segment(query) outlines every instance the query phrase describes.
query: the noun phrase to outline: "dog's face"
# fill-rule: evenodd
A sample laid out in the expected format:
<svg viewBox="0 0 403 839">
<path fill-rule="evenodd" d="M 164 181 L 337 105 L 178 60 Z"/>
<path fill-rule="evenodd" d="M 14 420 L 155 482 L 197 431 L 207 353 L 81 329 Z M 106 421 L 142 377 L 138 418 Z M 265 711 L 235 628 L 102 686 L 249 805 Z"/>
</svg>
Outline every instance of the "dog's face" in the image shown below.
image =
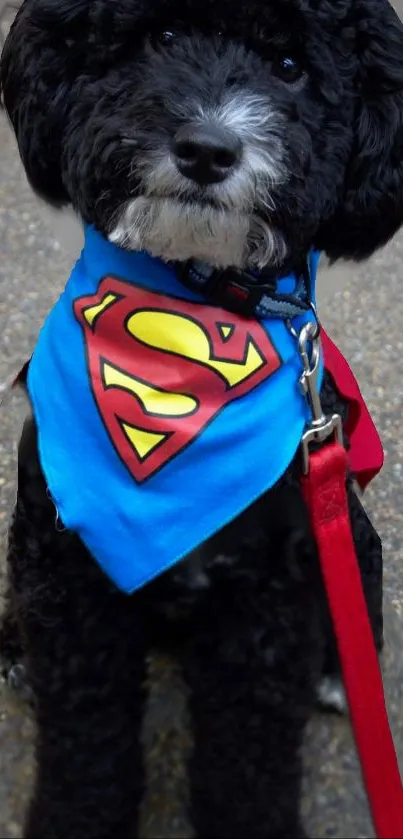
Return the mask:
<svg viewBox="0 0 403 839">
<path fill-rule="evenodd" d="M 164 258 L 181 259 L 196 257 L 218 264 L 280 264 L 291 254 L 305 248 L 317 230 L 318 223 L 339 200 L 352 141 L 352 87 L 340 83 L 342 65 L 335 70 L 333 52 L 327 49 L 322 57 L 324 77 L 318 77 L 315 62 L 309 63 L 301 29 L 305 17 L 296 14 L 288 20 L 275 12 L 280 3 L 272 3 L 251 23 L 245 11 L 236 22 L 231 19 L 231 7 L 211 6 L 209 20 L 204 19 L 198 2 L 188 8 L 185 19 L 178 9 L 164 17 L 159 12 L 137 37 L 135 55 L 129 54 L 99 85 L 99 144 L 105 167 L 102 197 L 98 183 L 95 189 L 100 197 L 97 220 L 115 242 L 134 248 L 145 248 Z M 95 123 L 83 90 L 77 108 L 88 128 Z M 341 108 L 343 91 L 348 101 Z M 77 162 L 77 148 L 71 151 Z"/>
<path fill-rule="evenodd" d="M 311 135 L 297 102 L 306 98 L 307 77 L 300 62 L 296 43 L 283 43 L 281 52 L 262 35 L 245 42 L 237 28 L 224 23 L 218 16 L 209 33 L 173 18 L 170 30 L 147 31 L 136 60 L 120 68 L 115 82 L 128 105 L 121 117 L 122 147 L 115 152 L 129 179 L 127 198 L 122 204 L 120 189 L 112 188 L 104 219 L 108 223 L 112 240 L 135 248 L 144 247 L 165 258 L 182 259 L 197 257 L 218 264 L 264 264 L 285 259 L 289 247 L 275 213 L 284 204 L 292 180 L 295 191 L 301 188 L 303 176 L 310 171 L 312 152 Z M 131 102 L 127 95 L 127 86 L 133 85 L 137 91 Z"/>
<path fill-rule="evenodd" d="M 34 188 L 54 203 L 70 202 L 85 220 L 93 223 L 114 242 L 131 249 L 145 249 L 166 259 L 199 258 L 218 265 L 287 266 L 313 245 L 325 249 L 331 257 L 368 255 L 393 234 L 403 219 L 403 29 L 386 0 L 270 0 L 240 4 L 218 0 L 26 0 L 4 49 L 2 79 L 5 103 L 15 129 L 28 176 Z"/>
</svg>

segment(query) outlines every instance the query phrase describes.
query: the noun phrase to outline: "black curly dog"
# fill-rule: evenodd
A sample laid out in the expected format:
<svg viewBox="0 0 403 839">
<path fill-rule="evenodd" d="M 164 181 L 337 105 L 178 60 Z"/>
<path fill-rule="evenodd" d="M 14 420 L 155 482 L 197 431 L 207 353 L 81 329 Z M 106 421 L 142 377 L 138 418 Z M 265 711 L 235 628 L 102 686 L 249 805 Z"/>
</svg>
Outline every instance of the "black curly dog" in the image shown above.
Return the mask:
<svg viewBox="0 0 403 839">
<path fill-rule="evenodd" d="M 25 0 L 5 45 L 0 69 L 4 103 L 15 131 L 27 176 L 35 191 L 55 206 L 71 203 L 80 216 L 122 247 L 146 249 L 159 258 L 184 260 L 194 256 L 221 265 L 273 266 L 280 277 L 298 264 L 312 245 L 332 258 L 366 258 L 393 235 L 403 221 L 403 28 L 386 0 L 271 0 L 236 3 L 216 0 Z M 197 837 L 302 837 L 300 810 L 301 743 L 321 675 L 337 673 L 337 660 L 315 549 L 299 485 L 299 457 L 275 487 L 185 561 L 130 597 L 119 592 L 107 579 L 74 533 L 63 530 L 51 503 L 38 459 L 35 422 L 31 417 L 25 426 L 19 452 L 18 497 L 11 529 L 8 561 L 10 592 L 2 633 L 3 655 L 15 664 L 23 651 L 37 719 L 37 779 L 23 834 L 31 839 L 110 839 L 138 834 L 139 809 L 146 785 L 141 730 L 147 700 L 146 675 L 149 650 L 167 651 L 179 661 L 187 688 L 193 747 L 188 762 L 190 820 Z M 352 475 L 348 483 L 351 521 L 377 647 L 382 645 L 381 544 L 354 492 Z M 323 387 L 324 408 L 345 413 L 328 376 Z"/>
</svg>

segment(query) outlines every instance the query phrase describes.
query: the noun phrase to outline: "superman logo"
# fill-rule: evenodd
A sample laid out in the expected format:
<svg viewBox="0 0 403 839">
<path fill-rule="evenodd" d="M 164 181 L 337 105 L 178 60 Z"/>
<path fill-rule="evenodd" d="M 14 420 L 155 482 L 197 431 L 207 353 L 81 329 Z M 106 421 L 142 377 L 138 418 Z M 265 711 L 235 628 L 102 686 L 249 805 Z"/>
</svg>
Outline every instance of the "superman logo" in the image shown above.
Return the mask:
<svg viewBox="0 0 403 839">
<path fill-rule="evenodd" d="M 141 482 L 151 476 L 193 441 L 213 418 L 228 404 L 249 392 L 275 372 L 281 366 L 281 361 L 265 330 L 258 322 L 245 319 L 221 309 L 166 296 L 111 277 L 105 277 L 101 282 L 95 294 L 77 299 L 74 304 L 75 315 L 81 326 L 85 337 L 89 375 L 93 393 L 100 415 L 117 452 L 137 482 Z"/>
</svg>

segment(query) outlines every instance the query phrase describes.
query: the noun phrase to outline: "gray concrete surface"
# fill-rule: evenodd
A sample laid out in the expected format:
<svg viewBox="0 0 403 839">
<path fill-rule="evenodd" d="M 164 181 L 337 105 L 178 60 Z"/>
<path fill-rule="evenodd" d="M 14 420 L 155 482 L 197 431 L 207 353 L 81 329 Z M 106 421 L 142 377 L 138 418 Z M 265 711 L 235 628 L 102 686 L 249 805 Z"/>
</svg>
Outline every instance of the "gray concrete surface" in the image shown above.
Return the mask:
<svg viewBox="0 0 403 839">
<path fill-rule="evenodd" d="M 356 372 L 383 438 L 386 454 L 386 466 L 367 496 L 367 504 L 383 540 L 385 559 L 385 599 L 386 647 L 384 662 L 386 692 L 399 755 L 403 762 L 402 676 L 403 672 L 403 552 L 401 542 L 403 522 L 403 436 L 401 432 L 403 387 L 403 234 L 399 234 L 389 246 L 365 266 L 338 268 L 333 275 L 333 282 L 343 281 L 343 291 L 324 298 L 321 315 L 330 333 L 345 352 Z M 4 115 L 0 113 L 0 397 L 19 362 L 28 356 L 44 317 L 68 273 L 69 261 L 54 238 L 52 230 L 39 212 L 25 181 Z M 316 715 L 307 735 L 304 810 L 310 835 L 318 837 L 368 837 L 373 835 L 348 721 L 326 715 Z M 21 837 L 21 818 L 33 776 L 32 745 L 33 726 L 26 708 L 0 683 L 0 837 Z M 22 407 L 16 397 L 0 409 L 0 538 L 4 547 L 7 521 L 15 493 L 15 457 Z M 165 835 L 154 828 L 145 826 L 144 836 Z M 324 287 L 331 280 L 332 274 L 324 270 L 321 282 Z M 3 551 L 0 547 L 0 574 L 4 571 Z"/>
</svg>

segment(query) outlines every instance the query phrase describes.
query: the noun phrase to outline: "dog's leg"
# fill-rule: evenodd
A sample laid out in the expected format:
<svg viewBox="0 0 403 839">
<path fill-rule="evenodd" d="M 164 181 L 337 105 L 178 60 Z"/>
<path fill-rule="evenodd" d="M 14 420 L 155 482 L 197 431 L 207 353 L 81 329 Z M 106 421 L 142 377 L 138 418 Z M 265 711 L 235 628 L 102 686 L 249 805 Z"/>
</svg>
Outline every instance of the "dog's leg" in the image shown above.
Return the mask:
<svg viewBox="0 0 403 839">
<path fill-rule="evenodd" d="M 142 794 L 143 776 L 140 731 L 143 712 L 144 644 L 141 625 L 132 600 L 113 588 L 76 538 L 56 531 L 54 513 L 47 498 L 34 450 L 33 427 L 25 430 L 20 452 L 18 501 L 10 538 L 9 569 L 15 600 L 26 641 L 27 672 L 34 694 L 38 729 L 36 747 L 37 775 L 34 793 L 27 817 L 24 836 L 30 839 L 107 839 L 129 836 L 136 827 L 137 812 Z"/>
<path fill-rule="evenodd" d="M 239 576 L 216 587 L 216 595 L 201 618 L 184 656 L 183 667 L 189 689 L 193 736 L 193 753 L 189 763 L 191 799 L 191 819 L 197 837 L 229 837 L 237 839 L 300 837 L 304 835 L 300 819 L 301 744 L 305 725 L 315 700 L 315 684 L 320 672 L 322 651 L 320 625 L 314 588 L 302 570 L 307 563 L 305 541 L 295 543 L 291 550 L 289 539 L 288 546 L 278 544 L 275 552 L 260 561 L 260 573 L 256 569 L 256 558 L 249 555 Z M 308 565 L 316 565 L 315 551 L 309 550 Z"/>
<path fill-rule="evenodd" d="M 24 644 L 14 602 L 11 589 L 6 593 L 6 606 L 3 615 L 1 616 L 0 631 L 0 671 L 8 686 L 18 694 L 23 701 L 33 703 L 34 699 L 31 688 L 27 680 L 26 673 L 26 668 L 24 662 Z"/>
<path fill-rule="evenodd" d="M 0 626 L 0 648 L 1 670 L 5 678 L 8 679 L 10 672 L 15 666 L 19 666 L 23 657 L 23 644 L 17 618 L 15 606 L 13 601 L 12 592 L 8 590 L 5 600 L 5 609 L 1 617 Z"/>
</svg>

